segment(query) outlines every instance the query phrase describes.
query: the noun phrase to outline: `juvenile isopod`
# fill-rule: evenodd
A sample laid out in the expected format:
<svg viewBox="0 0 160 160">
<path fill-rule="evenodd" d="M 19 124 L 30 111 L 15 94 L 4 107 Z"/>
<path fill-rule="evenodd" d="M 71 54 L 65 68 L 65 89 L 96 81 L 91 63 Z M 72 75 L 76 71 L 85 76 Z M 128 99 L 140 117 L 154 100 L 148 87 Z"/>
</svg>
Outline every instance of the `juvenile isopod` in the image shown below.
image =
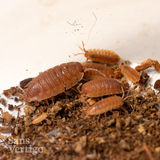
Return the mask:
<svg viewBox="0 0 160 160">
<path fill-rule="evenodd" d="M 84 95 L 82 96 L 91 97 L 100 97 L 104 95 L 105 95 L 122 94 L 123 92 L 123 87 L 122 85 L 118 80 L 106 77 L 107 78 L 101 78 L 92 80 L 82 85 L 82 88 L 80 92 Z"/>
<path fill-rule="evenodd" d="M 92 68 L 97 70 L 89 70 L 84 73 L 84 78 L 90 79 L 94 79 L 104 77 L 112 77 L 110 76 L 114 75 L 114 73 L 113 69 L 112 69 L 109 67 L 101 64 L 95 63 L 88 63 L 83 67 L 86 68 Z M 104 75 L 104 76 L 101 74 L 99 73 L 103 73 Z"/>
<path fill-rule="evenodd" d="M 67 63 L 64 63 L 60 65 L 56 66 L 41 73 L 25 86 L 29 88 L 25 89 L 24 97 L 23 97 L 25 101 L 39 101 L 50 98 L 51 97 L 63 92 L 65 90 L 67 90 L 75 85 L 83 78 L 84 72 L 82 64 L 78 62 L 71 62 Z"/>
<path fill-rule="evenodd" d="M 87 116 L 90 115 L 98 115 L 104 113 L 108 111 L 110 111 L 114 109 L 116 109 L 120 107 L 124 104 L 124 101 L 122 97 L 118 96 L 113 96 L 111 97 L 110 97 L 103 99 L 100 101 L 99 101 L 93 105 L 91 107 L 87 108 L 85 112 L 86 112 Z"/>
<path fill-rule="evenodd" d="M 122 65 L 121 67 L 121 71 L 123 75 L 131 81 L 134 82 L 139 82 L 140 78 L 140 76 L 139 72 L 138 72 L 134 69 L 131 67 L 127 65 Z"/>
<path fill-rule="evenodd" d="M 116 63 L 120 61 L 120 59 L 119 55 L 114 52 L 109 50 L 97 49 L 90 49 L 87 51 L 84 47 L 84 43 L 82 40 L 82 44 L 83 48 L 79 47 L 81 50 L 85 52 L 86 53 L 79 53 L 74 55 L 84 54 L 87 59 L 85 63 L 86 64 L 88 60 L 91 60 L 96 62 L 107 63 Z"/>
</svg>

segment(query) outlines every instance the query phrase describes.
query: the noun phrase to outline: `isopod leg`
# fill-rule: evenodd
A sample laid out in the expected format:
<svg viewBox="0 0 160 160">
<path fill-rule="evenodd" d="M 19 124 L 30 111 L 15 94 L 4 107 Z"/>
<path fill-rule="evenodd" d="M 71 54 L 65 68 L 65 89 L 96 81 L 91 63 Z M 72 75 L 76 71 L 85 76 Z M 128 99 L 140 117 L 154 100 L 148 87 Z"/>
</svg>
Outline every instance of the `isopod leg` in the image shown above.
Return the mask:
<svg viewBox="0 0 160 160">
<path fill-rule="evenodd" d="M 80 53 L 74 54 L 73 52 L 74 57 L 75 56 L 82 54 L 85 55 L 85 53 Z"/>
<path fill-rule="evenodd" d="M 53 105 L 54 103 L 54 97 L 52 95 L 51 99 Z"/>
<path fill-rule="evenodd" d="M 122 93 L 123 93 L 122 97 L 123 99 L 125 95 L 124 90 L 124 89 L 121 85 Z"/>
<path fill-rule="evenodd" d="M 102 114 L 99 114 L 97 120 L 97 122 L 99 122 L 100 116 Z"/>
<path fill-rule="evenodd" d="M 106 112 L 104 113 L 105 115 L 105 119 L 107 120 Z"/>
<path fill-rule="evenodd" d="M 82 85 L 82 83 L 80 83 L 77 88 L 78 92 L 81 93 L 83 92 L 81 91 L 80 88 Z"/>
<path fill-rule="evenodd" d="M 91 68 L 85 68 L 84 72 L 91 71 L 95 71 L 102 75 L 104 77 L 106 77 L 106 75 L 102 73 L 102 72 L 97 69 Z"/>
<path fill-rule="evenodd" d="M 45 101 L 47 105 L 48 107 L 49 105 L 48 99 L 45 99 Z"/>
<path fill-rule="evenodd" d="M 83 62 L 83 66 L 85 66 L 87 63 L 89 59 L 87 58 L 85 62 L 84 64 Z"/>
<path fill-rule="evenodd" d="M 78 46 L 82 51 L 86 52 L 85 48 L 84 47 L 84 42 L 82 40 L 82 47 L 84 48 L 81 48 L 78 44 Z"/>
</svg>

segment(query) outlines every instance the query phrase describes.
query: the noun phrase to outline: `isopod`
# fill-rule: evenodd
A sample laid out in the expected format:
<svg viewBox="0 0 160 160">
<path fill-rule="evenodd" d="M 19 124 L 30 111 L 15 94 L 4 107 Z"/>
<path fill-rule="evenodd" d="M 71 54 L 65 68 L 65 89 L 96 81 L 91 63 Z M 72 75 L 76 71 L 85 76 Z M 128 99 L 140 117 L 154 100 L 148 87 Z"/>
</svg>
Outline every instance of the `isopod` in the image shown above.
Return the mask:
<svg viewBox="0 0 160 160">
<path fill-rule="evenodd" d="M 124 101 L 122 97 L 118 96 L 113 96 L 111 97 L 110 97 L 103 99 L 100 101 L 99 101 L 90 107 L 85 111 L 88 117 L 88 115 L 98 115 L 104 113 L 108 111 L 110 111 L 114 109 L 116 109 L 120 107 L 124 104 Z"/>
<path fill-rule="evenodd" d="M 127 65 L 122 65 L 121 67 L 121 71 L 123 75 L 131 81 L 134 82 L 139 82 L 140 78 L 140 76 L 139 72 L 138 72 L 134 69 L 131 67 Z"/>
<path fill-rule="evenodd" d="M 84 54 L 87 59 L 85 63 L 85 65 L 88 61 L 89 60 L 96 61 L 94 62 L 109 63 L 116 63 L 120 61 L 120 59 L 119 55 L 114 52 L 109 50 L 97 49 L 90 49 L 87 51 L 84 47 L 84 43 L 82 40 L 82 44 L 83 48 L 82 48 L 79 46 L 80 49 L 86 53 L 82 53 L 74 54 L 75 55 Z"/>
<path fill-rule="evenodd" d="M 82 85 L 82 90 L 81 92 L 84 96 L 89 97 L 99 97 L 104 95 L 108 95 L 119 94 L 123 93 L 123 87 L 122 85 L 118 80 L 106 77 L 107 78 L 101 78 L 92 80 Z"/>
<path fill-rule="evenodd" d="M 114 73 L 113 69 L 112 69 L 109 67 L 101 64 L 95 63 L 88 63 L 83 67 L 88 68 L 93 68 L 97 70 L 98 71 L 93 70 L 89 70 L 84 73 L 84 78 L 90 79 L 94 79 L 103 77 L 106 76 L 104 77 L 109 77 L 113 75 L 114 75 Z M 99 71 L 104 74 L 104 76 L 98 72 Z"/>
<path fill-rule="evenodd" d="M 84 69 L 81 63 L 77 62 L 71 62 L 67 63 L 64 63 L 60 65 L 56 66 L 41 73 L 30 82 L 27 85 L 27 87 L 29 88 L 25 89 L 24 98 L 23 96 L 24 100 L 29 102 L 32 101 L 39 101 L 50 98 L 51 97 L 63 92 L 65 90 L 67 90 L 77 84 L 83 77 L 84 73 Z"/>
</svg>

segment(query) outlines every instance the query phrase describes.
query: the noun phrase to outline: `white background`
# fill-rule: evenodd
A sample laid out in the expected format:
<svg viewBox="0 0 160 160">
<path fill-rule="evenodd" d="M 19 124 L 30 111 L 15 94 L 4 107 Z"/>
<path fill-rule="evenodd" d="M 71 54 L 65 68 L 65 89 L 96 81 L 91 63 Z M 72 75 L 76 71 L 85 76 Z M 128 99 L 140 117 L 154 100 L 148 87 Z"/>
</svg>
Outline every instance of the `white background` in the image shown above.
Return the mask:
<svg viewBox="0 0 160 160">
<path fill-rule="evenodd" d="M 83 52 L 78 48 L 77 44 L 81 46 L 84 40 L 86 50 L 96 48 L 112 50 L 119 54 L 121 58 L 135 62 L 139 61 L 140 62 L 149 58 L 160 60 L 160 0 L 22 0 L 0 0 L 0 93 L 3 89 L 7 89 L 13 86 L 18 85 L 20 81 L 26 78 L 37 76 L 39 72 L 41 72 L 47 69 L 64 62 L 75 61 L 83 62 L 85 59 L 84 55 L 73 57 L 73 53 Z M 93 13 L 97 16 L 97 21 L 93 29 L 91 29 L 96 20 Z"/>
</svg>

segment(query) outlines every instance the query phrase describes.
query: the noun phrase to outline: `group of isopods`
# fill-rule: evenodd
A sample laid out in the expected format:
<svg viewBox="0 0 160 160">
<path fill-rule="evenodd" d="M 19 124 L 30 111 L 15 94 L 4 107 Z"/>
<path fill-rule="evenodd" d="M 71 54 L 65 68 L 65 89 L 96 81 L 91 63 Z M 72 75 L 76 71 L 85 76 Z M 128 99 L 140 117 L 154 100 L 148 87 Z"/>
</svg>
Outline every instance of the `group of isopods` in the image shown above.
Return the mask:
<svg viewBox="0 0 160 160">
<path fill-rule="evenodd" d="M 114 78 L 114 71 L 109 67 L 103 64 L 106 63 L 117 63 L 120 61 L 120 57 L 116 53 L 109 50 L 97 49 L 91 49 L 87 51 L 84 47 L 84 43 L 82 41 L 83 48 L 80 47 L 81 50 L 85 52 L 84 54 L 87 59 L 86 62 L 82 64 L 78 62 L 71 62 L 62 64 L 49 69 L 41 73 L 30 82 L 27 84 L 27 88 L 25 89 L 24 98 L 25 102 L 38 101 L 44 100 L 63 92 L 69 89 L 74 86 L 84 78 L 91 79 L 91 80 L 83 84 L 79 85 L 78 90 L 83 97 L 101 97 L 105 95 L 110 96 L 99 101 L 94 104 L 90 107 L 85 107 L 85 113 L 88 115 L 98 115 L 104 113 L 113 109 L 116 109 L 124 104 L 124 86 L 118 80 Z M 133 82 L 138 82 L 140 79 L 140 73 L 136 70 L 125 64 L 120 66 L 121 73 L 129 80 Z M 148 61 L 144 61 L 140 66 L 142 70 L 146 69 Z M 115 95 L 117 94 L 122 94 L 122 97 Z M 88 59 L 89 60 L 93 61 L 88 63 Z M 83 53 L 79 53 L 75 55 L 82 54 Z M 147 66 L 150 67 L 152 63 Z M 160 64 L 157 62 L 158 66 Z"/>
</svg>

